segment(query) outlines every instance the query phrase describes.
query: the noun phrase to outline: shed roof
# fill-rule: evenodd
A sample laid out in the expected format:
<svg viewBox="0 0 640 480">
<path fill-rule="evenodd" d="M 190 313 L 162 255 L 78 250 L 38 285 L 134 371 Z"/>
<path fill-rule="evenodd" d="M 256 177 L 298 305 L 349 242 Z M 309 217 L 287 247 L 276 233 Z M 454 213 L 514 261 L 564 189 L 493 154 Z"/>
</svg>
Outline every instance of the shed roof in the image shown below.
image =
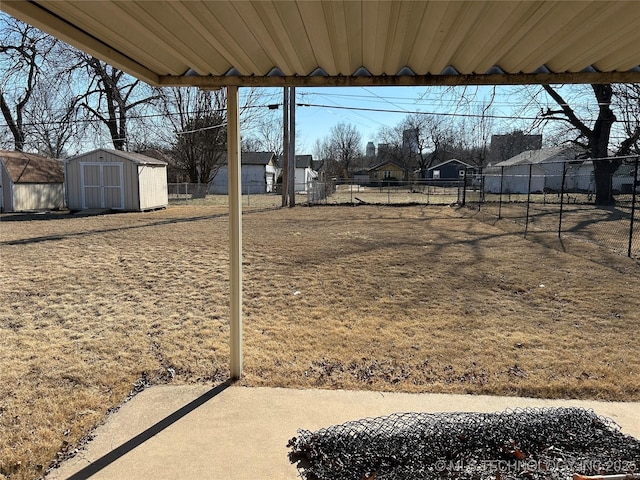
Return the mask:
<svg viewBox="0 0 640 480">
<path fill-rule="evenodd" d="M 544 163 L 547 162 L 557 162 L 574 160 L 584 154 L 586 150 L 573 146 L 555 146 L 536 150 L 527 150 L 509 159 L 499 162 L 494 165 L 496 167 Z"/>
<path fill-rule="evenodd" d="M 473 166 L 463 161 L 456 159 L 451 159 L 449 160 L 448 160 L 432 166 L 428 168 L 428 170 L 432 170 L 438 168 L 439 168 L 449 163 L 457 163 L 468 168 L 472 168 Z"/>
<path fill-rule="evenodd" d="M 506 1 L 472 0 L 456 1 L 278 0 L 186 0 L 160 1 L 2 0 L 0 8 L 151 84 L 213 86 L 236 85 L 434 85 L 526 83 L 587 83 L 638 82 L 640 78 L 640 10 L 636 1 Z"/>
<path fill-rule="evenodd" d="M 312 162 L 313 160 L 312 155 L 308 154 L 303 154 L 305 155 L 296 155 L 295 158 L 295 168 L 311 168 L 312 166 Z"/>
<path fill-rule="evenodd" d="M 26 183 L 39 184 L 64 183 L 64 178 L 63 163 L 59 160 L 46 157 L 41 155 L 16 151 L 0 151 L 0 157 L 13 183 Z"/>
<path fill-rule="evenodd" d="M 272 152 L 241 152 L 241 165 L 266 165 L 270 162 L 275 158 L 275 154 Z M 228 163 L 227 162 L 227 155 L 225 151 L 224 156 L 224 164 Z"/>
<path fill-rule="evenodd" d="M 103 152 L 111 154 L 130 161 L 138 165 L 151 165 L 166 166 L 167 162 L 141 154 L 132 152 L 128 152 L 112 149 L 101 148 L 81 154 L 65 160 L 67 162 L 74 160 L 99 152 Z"/>
<path fill-rule="evenodd" d="M 299 155 L 295 155 L 295 168 L 313 168 L 314 161 L 313 160 L 313 156 L 310 154 L 303 154 Z M 282 154 L 279 158 L 281 165 L 284 157 L 283 158 Z"/>
</svg>

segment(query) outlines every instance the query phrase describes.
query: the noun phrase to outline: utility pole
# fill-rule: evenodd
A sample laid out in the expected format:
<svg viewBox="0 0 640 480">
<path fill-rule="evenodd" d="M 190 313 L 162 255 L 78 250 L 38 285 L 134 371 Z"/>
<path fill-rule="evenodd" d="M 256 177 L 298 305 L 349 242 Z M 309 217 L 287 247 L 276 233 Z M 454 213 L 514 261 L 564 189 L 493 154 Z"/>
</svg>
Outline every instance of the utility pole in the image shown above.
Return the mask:
<svg viewBox="0 0 640 480">
<path fill-rule="evenodd" d="M 283 154 L 282 177 L 282 182 L 281 186 L 282 190 L 282 207 L 287 206 L 287 199 L 289 190 L 288 186 L 289 174 L 289 105 L 288 107 L 289 97 L 288 87 L 283 87 L 284 96 L 283 99 Z"/>
<path fill-rule="evenodd" d="M 295 87 L 289 87 L 290 98 L 289 103 L 290 112 L 289 119 L 289 198 L 289 207 L 291 208 L 295 206 L 295 171 L 296 163 L 295 146 L 296 140 L 295 117 L 296 100 Z"/>
</svg>

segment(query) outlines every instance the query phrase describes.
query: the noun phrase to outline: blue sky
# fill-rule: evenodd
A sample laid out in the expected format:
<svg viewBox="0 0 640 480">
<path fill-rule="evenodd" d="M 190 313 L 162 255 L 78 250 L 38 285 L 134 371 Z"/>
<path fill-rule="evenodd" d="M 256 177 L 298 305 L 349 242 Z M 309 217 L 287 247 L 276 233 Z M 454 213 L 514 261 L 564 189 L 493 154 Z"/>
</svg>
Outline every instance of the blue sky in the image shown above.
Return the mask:
<svg viewBox="0 0 640 480">
<path fill-rule="evenodd" d="M 454 115 L 471 115 L 479 113 L 490 97 L 492 87 L 467 87 L 464 98 L 462 88 L 429 87 L 315 87 L 313 88 L 296 88 L 297 103 L 317 105 L 323 106 L 298 106 L 296 112 L 297 144 L 300 150 L 312 153 L 316 139 L 322 139 L 329 135 L 332 127 L 340 123 L 352 124 L 361 134 L 364 145 L 369 141 L 377 142 L 377 134 L 382 127 L 398 125 L 409 113 L 418 112 L 447 114 L 444 118 L 458 119 Z M 518 116 L 518 112 L 526 106 L 518 99 L 512 87 L 502 88 L 498 93 L 493 103 L 492 114 L 499 117 Z M 494 133 L 506 133 L 517 128 L 525 128 L 532 122 L 516 118 L 512 119 L 496 118 L 493 124 Z"/>
</svg>

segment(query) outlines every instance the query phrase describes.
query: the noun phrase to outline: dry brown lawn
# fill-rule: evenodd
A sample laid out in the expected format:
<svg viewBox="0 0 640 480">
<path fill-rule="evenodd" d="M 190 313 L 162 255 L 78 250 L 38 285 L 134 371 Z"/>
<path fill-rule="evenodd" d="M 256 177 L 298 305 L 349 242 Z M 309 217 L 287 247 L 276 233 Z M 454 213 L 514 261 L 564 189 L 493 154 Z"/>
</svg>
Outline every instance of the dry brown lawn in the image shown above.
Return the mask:
<svg viewBox="0 0 640 480">
<path fill-rule="evenodd" d="M 640 401 L 640 356 L 638 352 L 640 308 L 640 263 L 584 242 L 565 252 L 555 236 L 532 233 L 525 239 L 506 222 L 488 223 L 477 214 L 448 207 L 308 207 L 251 211 L 244 214 L 244 385 L 513 395 Z M 75 448 L 108 413 L 135 391 L 153 383 L 222 382 L 228 376 L 228 218 L 224 206 L 189 205 L 148 213 L 128 213 L 89 217 L 55 214 L 27 217 L 3 216 L 0 228 L 0 478 L 20 479 L 41 477 L 55 459 Z"/>
</svg>

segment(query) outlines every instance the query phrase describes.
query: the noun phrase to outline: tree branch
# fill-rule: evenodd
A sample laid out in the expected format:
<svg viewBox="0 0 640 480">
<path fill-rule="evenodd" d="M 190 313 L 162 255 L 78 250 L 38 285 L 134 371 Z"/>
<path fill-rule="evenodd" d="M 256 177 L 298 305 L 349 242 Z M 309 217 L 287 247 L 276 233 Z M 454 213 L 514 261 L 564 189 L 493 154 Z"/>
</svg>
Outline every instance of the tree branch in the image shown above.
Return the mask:
<svg viewBox="0 0 640 480">
<path fill-rule="evenodd" d="M 554 88 L 549 85 L 542 85 L 543 88 L 561 108 L 561 113 L 566 116 L 565 120 L 581 132 L 581 134 L 589 138 L 592 134 L 592 131 L 578 118 L 573 110 L 558 92 Z M 560 113 L 560 111 L 555 112 L 551 112 L 551 114 Z M 544 113 L 541 116 L 546 117 Z"/>
</svg>

